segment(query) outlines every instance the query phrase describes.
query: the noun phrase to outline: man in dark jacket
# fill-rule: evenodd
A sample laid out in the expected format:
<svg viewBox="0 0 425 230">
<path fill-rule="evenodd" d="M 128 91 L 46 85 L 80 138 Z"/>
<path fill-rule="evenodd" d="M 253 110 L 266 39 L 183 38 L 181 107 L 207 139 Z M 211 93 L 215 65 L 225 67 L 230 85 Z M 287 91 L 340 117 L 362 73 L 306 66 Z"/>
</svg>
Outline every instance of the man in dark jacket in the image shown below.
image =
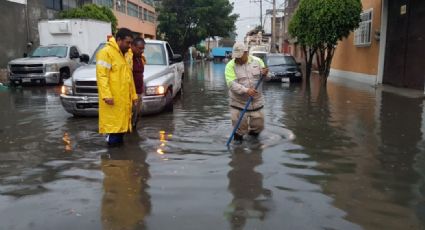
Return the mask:
<svg viewBox="0 0 425 230">
<path fill-rule="evenodd" d="M 144 89 L 143 80 L 144 66 L 146 62 L 143 55 L 144 50 L 145 46 L 145 42 L 143 38 L 138 37 L 133 40 L 131 47 L 131 52 L 129 52 L 127 59 L 132 69 L 134 83 L 138 97 L 138 102 L 133 107 L 133 111 L 132 122 L 133 128 L 135 128 L 138 120 L 139 113 L 141 109 L 143 89 Z"/>
</svg>

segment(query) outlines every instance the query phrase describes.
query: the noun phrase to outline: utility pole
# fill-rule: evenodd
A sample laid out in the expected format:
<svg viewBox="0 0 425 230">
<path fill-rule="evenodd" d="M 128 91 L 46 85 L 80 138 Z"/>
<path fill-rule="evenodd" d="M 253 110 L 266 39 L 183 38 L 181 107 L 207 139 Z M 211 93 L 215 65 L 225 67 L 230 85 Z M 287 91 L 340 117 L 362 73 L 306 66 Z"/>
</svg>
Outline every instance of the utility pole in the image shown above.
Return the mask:
<svg viewBox="0 0 425 230">
<path fill-rule="evenodd" d="M 262 8 L 262 0 L 260 0 L 260 23 L 261 29 L 263 29 L 263 25 L 262 22 L 263 24 L 262 16 L 263 15 L 262 11 L 263 13 Z"/>
<path fill-rule="evenodd" d="M 276 21 L 276 0 L 273 0 L 273 7 L 272 16 L 272 20 L 271 25 L 272 23 L 272 27 L 271 48 L 271 53 L 276 53 Z"/>
</svg>

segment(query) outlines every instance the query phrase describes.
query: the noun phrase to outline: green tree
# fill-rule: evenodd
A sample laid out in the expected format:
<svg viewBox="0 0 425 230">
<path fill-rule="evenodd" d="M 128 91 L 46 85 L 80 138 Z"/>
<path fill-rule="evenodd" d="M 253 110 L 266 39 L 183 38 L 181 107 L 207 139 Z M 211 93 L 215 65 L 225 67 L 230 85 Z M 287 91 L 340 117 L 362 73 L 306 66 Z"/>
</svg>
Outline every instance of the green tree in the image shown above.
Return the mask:
<svg viewBox="0 0 425 230">
<path fill-rule="evenodd" d="M 362 11 L 362 5 L 360 0 L 301 0 L 299 6 L 290 22 L 289 29 L 290 34 L 295 37 L 304 50 L 306 65 L 306 77 L 308 82 L 310 78 L 313 58 L 316 55 L 319 74 L 324 85 L 326 84 L 330 69 L 331 64 L 337 43 L 348 36 L 352 31 L 358 27 L 360 20 L 360 14 Z"/>
<path fill-rule="evenodd" d="M 113 34 L 115 34 L 117 29 L 117 19 L 110 8 L 104 6 L 100 6 L 93 4 L 86 4 L 79 8 L 75 8 L 67 10 L 60 12 L 59 17 L 63 19 L 83 18 L 84 19 L 94 19 L 111 23 L 111 29 Z"/>
<path fill-rule="evenodd" d="M 202 53 L 206 53 L 207 52 L 207 48 L 206 50 L 205 46 L 199 45 L 199 44 L 195 46 L 197 47 L 195 47 L 197 51 L 201 52 Z"/>
<path fill-rule="evenodd" d="M 159 37 L 169 41 L 174 50 L 181 53 L 187 52 L 187 48 L 197 44 L 205 38 L 217 36 L 226 37 L 232 34 L 235 30 L 235 23 L 238 17 L 238 14 L 232 14 L 233 4 L 229 4 L 229 0 L 163 0 L 161 4 L 162 6 L 158 8 L 159 15 L 158 18 L 159 24 L 157 32 Z"/>
</svg>

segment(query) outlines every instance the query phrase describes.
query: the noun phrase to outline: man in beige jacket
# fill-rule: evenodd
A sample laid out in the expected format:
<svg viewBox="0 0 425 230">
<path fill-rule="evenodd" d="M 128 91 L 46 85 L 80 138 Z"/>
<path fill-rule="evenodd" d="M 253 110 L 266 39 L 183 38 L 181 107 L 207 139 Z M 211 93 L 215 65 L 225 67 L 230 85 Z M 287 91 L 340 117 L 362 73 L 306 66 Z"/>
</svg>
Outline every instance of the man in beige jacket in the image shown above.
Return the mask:
<svg viewBox="0 0 425 230">
<path fill-rule="evenodd" d="M 229 88 L 231 118 L 233 127 L 235 126 L 243 109 L 248 101 L 249 97 L 253 97 L 252 101 L 245 114 L 237 131 L 234 136 L 234 141 L 242 141 L 245 134 L 256 136 L 258 136 L 264 128 L 264 114 L 263 112 L 264 102 L 261 85 L 256 91 L 255 87 L 261 76 L 265 76 L 261 80 L 269 79 L 268 70 L 265 66 L 264 62 L 259 58 L 254 56 L 248 55 L 248 49 L 243 43 L 234 43 L 232 55 L 232 60 L 227 63 L 225 71 L 226 82 Z"/>
</svg>

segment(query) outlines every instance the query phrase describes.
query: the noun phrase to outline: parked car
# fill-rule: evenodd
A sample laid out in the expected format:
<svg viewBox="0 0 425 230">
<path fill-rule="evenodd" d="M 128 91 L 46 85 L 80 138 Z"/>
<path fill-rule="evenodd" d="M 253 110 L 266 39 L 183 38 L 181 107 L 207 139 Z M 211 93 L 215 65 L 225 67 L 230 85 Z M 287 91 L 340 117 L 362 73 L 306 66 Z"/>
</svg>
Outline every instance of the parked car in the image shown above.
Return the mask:
<svg viewBox="0 0 425 230">
<path fill-rule="evenodd" d="M 152 40 L 146 40 L 144 54 L 147 61 L 144 71 L 144 93 L 142 103 L 142 109 L 141 114 L 143 115 L 155 113 L 163 111 L 165 109 L 170 111 L 173 107 L 173 99 L 181 89 L 182 85 L 182 79 L 184 72 L 184 67 L 181 55 L 174 54 L 170 46 L 166 41 Z M 65 81 L 62 90 L 61 99 L 62 105 L 67 112 L 77 116 L 98 116 L 98 94 L 96 78 L 96 53 L 106 44 L 102 43 L 98 48 L 92 57 L 88 65 L 78 68 L 74 73 L 71 78 Z"/>
<path fill-rule="evenodd" d="M 81 62 L 87 62 L 89 58 L 87 54 L 80 55 L 79 49 L 75 46 L 67 45 L 51 45 L 47 46 L 40 46 L 36 49 L 27 57 L 13 60 L 8 63 L 8 77 L 11 85 L 18 85 L 24 83 L 34 83 L 61 84 L 65 79 L 69 78 L 74 70 L 81 65 Z"/>
<path fill-rule="evenodd" d="M 278 53 L 268 53 L 265 58 L 265 63 L 268 68 L 271 75 L 271 80 L 284 82 L 288 81 L 293 82 L 297 82 L 302 81 L 302 72 L 300 67 L 300 63 L 297 63 L 294 57 L 290 55 Z"/>
<path fill-rule="evenodd" d="M 110 23 L 100 21 L 83 19 L 63 19 L 61 20 L 45 20 L 38 22 L 38 29 L 40 41 L 40 46 L 35 49 L 28 57 L 11 60 L 8 64 L 8 74 L 9 80 L 12 85 L 16 85 L 24 83 L 36 83 L 61 84 L 65 79 L 69 78 L 78 67 L 89 61 L 89 55 L 92 55 L 99 43 L 103 41 L 112 33 Z"/>
</svg>

